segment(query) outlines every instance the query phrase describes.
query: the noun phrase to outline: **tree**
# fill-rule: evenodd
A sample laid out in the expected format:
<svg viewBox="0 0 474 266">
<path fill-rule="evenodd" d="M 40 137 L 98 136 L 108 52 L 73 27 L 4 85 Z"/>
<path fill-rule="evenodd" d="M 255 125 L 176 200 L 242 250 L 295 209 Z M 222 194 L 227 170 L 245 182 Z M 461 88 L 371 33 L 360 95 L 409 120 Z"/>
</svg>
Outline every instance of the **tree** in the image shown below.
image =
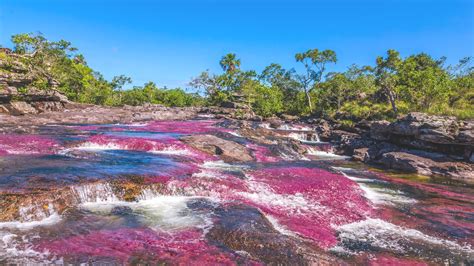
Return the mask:
<svg viewBox="0 0 474 266">
<path fill-rule="evenodd" d="M 224 56 L 221 59 L 219 63 L 223 70 L 228 73 L 234 72 L 238 69 L 240 68 L 241 61 L 237 57 L 235 53 L 229 53 Z"/>
<path fill-rule="evenodd" d="M 376 66 L 374 70 L 376 81 L 377 86 L 381 89 L 381 91 L 388 99 L 391 105 L 394 115 L 398 114 L 398 110 L 396 100 L 396 88 L 398 84 L 398 78 L 397 71 L 402 61 L 398 52 L 394 50 L 387 50 L 387 57 L 385 58 L 379 56 L 376 60 Z"/>
<path fill-rule="evenodd" d="M 307 73 L 297 76 L 305 93 L 307 100 L 309 111 L 312 112 L 313 108 L 310 94 L 310 90 L 315 87 L 321 82 L 328 63 L 336 63 L 337 61 L 336 53 L 334 51 L 330 50 L 319 51 L 318 49 L 311 49 L 307 51 L 302 53 L 297 53 L 295 56 L 296 61 L 301 62 L 304 66 Z"/>
<path fill-rule="evenodd" d="M 427 111 L 434 105 L 441 105 L 448 102 L 449 94 L 452 86 L 449 74 L 443 67 L 445 58 L 443 58 L 436 60 L 427 54 L 421 52 L 420 54 L 412 55 L 408 57 L 400 63 L 397 73 L 399 86 L 399 98 L 411 104 L 411 108 L 421 111 Z"/>
</svg>

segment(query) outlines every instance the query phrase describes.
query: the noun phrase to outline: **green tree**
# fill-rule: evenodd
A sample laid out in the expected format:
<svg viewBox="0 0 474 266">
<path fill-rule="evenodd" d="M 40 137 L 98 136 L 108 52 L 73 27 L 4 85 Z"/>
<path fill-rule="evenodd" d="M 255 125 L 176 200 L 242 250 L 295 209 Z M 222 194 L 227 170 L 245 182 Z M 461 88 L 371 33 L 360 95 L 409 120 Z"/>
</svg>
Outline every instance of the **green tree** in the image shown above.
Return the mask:
<svg viewBox="0 0 474 266">
<path fill-rule="evenodd" d="M 313 107 L 310 94 L 310 90 L 319 85 L 320 81 L 321 82 L 328 63 L 336 63 L 337 61 L 336 53 L 334 51 L 330 50 L 319 51 L 318 49 L 311 49 L 307 51 L 302 53 L 297 53 L 295 56 L 296 61 L 300 62 L 304 65 L 306 73 L 301 75 L 297 76 L 301 84 L 302 88 L 305 93 L 307 100 L 309 111 L 311 112 L 313 111 Z"/>
<path fill-rule="evenodd" d="M 394 114 L 397 115 L 398 111 L 396 100 L 397 97 L 396 90 L 398 84 L 399 76 L 397 75 L 397 71 L 402 61 L 398 52 L 394 50 L 387 50 L 387 57 L 385 58 L 379 56 L 376 60 L 376 65 L 374 71 L 376 79 L 376 83 L 379 87 L 383 95 L 387 98 L 391 105 Z"/>
<path fill-rule="evenodd" d="M 229 53 L 224 56 L 221 59 L 219 63 L 222 68 L 224 71 L 229 73 L 237 71 L 240 67 L 241 62 L 240 59 L 237 58 L 236 54 L 232 53 Z"/>
</svg>

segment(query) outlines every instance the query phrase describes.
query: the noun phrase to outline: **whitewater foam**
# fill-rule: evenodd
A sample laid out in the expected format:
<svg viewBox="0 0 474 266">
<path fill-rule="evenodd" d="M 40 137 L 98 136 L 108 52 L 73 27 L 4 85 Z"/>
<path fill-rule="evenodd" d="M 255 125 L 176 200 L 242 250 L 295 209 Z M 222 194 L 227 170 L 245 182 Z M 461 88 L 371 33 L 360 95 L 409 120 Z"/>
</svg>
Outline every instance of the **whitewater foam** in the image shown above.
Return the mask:
<svg viewBox="0 0 474 266">
<path fill-rule="evenodd" d="M 171 147 L 160 150 L 151 150 L 150 152 L 155 154 L 174 155 L 181 156 L 185 156 L 192 155 L 192 152 L 186 149 L 176 149 Z"/>
<path fill-rule="evenodd" d="M 43 226 L 49 226 L 57 223 L 61 220 L 61 216 L 55 212 L 49 216 L 43 219 L 36 221 L 28 221 L 22 222 L 18 221 L 0 222 L 0 229 L 12 229 L 25 230 L 29 230 L 36 227 Z"/>
<path fill-rule="evenodd" d="M 27 237 L 21 237 L 16 234 L 5 232 L 0 231 L 0 259 L 3 263 L 8 262 L 8 264 L 33 265 L 62 265 L 64 261 L 60 258 L 56 258 L 48 253 L 50 252 L 39 252 L 34 250 L 33 246 L 29 242 Z"/>
<path fill-rule="evenodd" d="M 275 230 L 284 235 L 290 236 L 297 237 L 297 234 L 289 230 L 285 227 L 279 223 L 277 219 L 270 215 L 265 215 L 265 216 L 267 219 L 272 225 Z"/>
<path fill-rule="evenodd" d="M 339 239 L 343 242 L 361 242 L 363 245 L 398 253 L 403 254 L 414 251 L 413 247 L 418 245 L 420 249 L 425 248 L 439 249 L 441 250 L 448 249 L 451 253 L 465 255 L 474 256 L 474 250 L 468 245 L 461 245 L 453 241 L 443 239 L 427 235 L 417 230 L 401 227 L 379 219 L 370 218 L 365 220 L 352 223 L 341 226 L 337 229 Z"/>
<path fill-rule="evenodd" d="M 323 159 L 332 160 L 344 160 L 349 158 L 350 157 L 346 156 L 339 155 L 329 152 L 317 150 L 310 147 L 309 146 L 307 153 L 309 155 L 315 156 L 319 158 L 317 159 L 320 159 L 325 160 Z"/>
<path fill-rule="evenodd" d="M 119 200 L 113 191 L 112 187 L 107 183 L 95 183 L 91 184 L 87 184 L 76 186 L 71 187 L 76 196 L 80 204 L 91 203 L 103 203 L 118 202 Z"/>
<path fill-rule="evenodd" d="M 200 198 L 202 197 L 174 196 L 163 195 L 155 196 L 149 193 L 142 197 L 148 199 L 141 199 L 135 202 L 116 201 L 112 202 L 87 202 L 80 205 L 80 207 L 89 211 L 102 215 L 109 215 L 115 207 L 127 207 L 132 211 L 131 214 L 135 216 L 141 225 L 147 226 L 155 230 L 163 231 L 178 230 L 194 227 L 205 229 L 212 225 L 210 217 L 211 213 L 199 214 L 195 213 L 187 207 L 187 202 L 192 199 Z"/>
<path fill-rule="evenodd" d="M 297 133 L 293 132 L 288 135 L 288 137 L 299 141 L 306 144 L 320 144 L 321 142 L 319 136 L 316 132 L 306 133 Z"/>
<path fill-rule="evenodd" d="M 306 212 L 321 213 L 325 211 L 324 207 L 316 203 L 312 203 L 307 200 L 301 193 L 289 194 L 281 194 L 277 193 L 268 185 L 264 183 L 260 182 L 254 180 L 252 176 L 246 175 L 247 179 L 246 180 L 247 186 L 249 190 L 248 192 L 237 192 L 236 194 L 248 199 L 259 204 L 279 207 L 283 208 L 292 214 L 296 215 L 301 214 Z"/>
</svg>

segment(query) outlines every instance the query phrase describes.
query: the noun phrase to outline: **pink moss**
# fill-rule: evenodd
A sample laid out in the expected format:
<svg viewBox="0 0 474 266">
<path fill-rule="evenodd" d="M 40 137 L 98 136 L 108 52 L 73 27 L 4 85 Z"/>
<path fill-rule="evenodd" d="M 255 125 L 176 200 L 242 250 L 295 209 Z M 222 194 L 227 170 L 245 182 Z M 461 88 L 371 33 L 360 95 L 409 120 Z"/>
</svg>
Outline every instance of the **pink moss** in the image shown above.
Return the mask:
<svg viewBox="0 0 474 266">
<path fill-rule="evenodd" d="M 276 193 L 285 196 L 298 195 L 308 203 L 298 206 L 291 205 L 275 207 L 272 202 L 255 204 L 262 209 L 262 210 L 278 219 L 280 223 L 284 225 L 289 229 L 303 236 L 313 240 L 324 249 L 333 245 L 337 242 L 335 235 L 334 227 L 340 225 L 350 223 L 364 219 L 372 213 L 372 207 L 362 195 L 362 193 L 357 184 L 341 175 L 328 172 L 324 170 L 318 169 L 298 167 L 286 167 L 284 168 L 273 168 L 255 171 L 251 174 L 256 181 L 266 184 Z"/>
<path fill-rule="evenodd" d="M 235 256 L 229 253 L 225 253 L 214 246 L 209 245 L 202 237 L 202 232 L 195 230 L 191 230 L 169 233 L 158 232 L 150 229 L 135 229 L 124 228 L 115 230 L 104 230 L 92 232 L 84 235 L 80 235 L 48 242 L 44 241 L 36 245 L 36 250 L 43 251 L 47 251 L 57 256 L 68 258 L 73 258 L 82 256 L 95 257 L 109 257 L 114 258 L 124 263 L 139 259 L 152 260 L 156 262 L 164 262 L 183 265 L 200 265 L 207 264 L 234 265 Z"/>
<path fill-rule="evenodd" d="M 52 139 L 47 137 L 36 135 L 15 135 L 0 135 L 0 155 L 15 154 L 29 155 L 32 154 L 53 154 L 57 147 L 57 143 Z"/>
<path fill-rule="evenodd" d="M 218 198 L 226 202 L 238 201 L 258 208 L 275 219 L 286 228 L 300 235 L 313 241 L 322 248 L 329 248 L 337 243 L 335 228 L 340 225 L 362 220 L 373 214 L 372 206 L 366 200 L 357 184 L 341 175 L 332 173 L 319 169 L 299 167 L 275 167 L 250 172 L 246 179 L 230 176 L 223 176 L 223 178 L 208 178 L 196 176 L 185 180 L 175 180 L 169 184 L 171 191 L 178 190 L 189 195 L 208 196 Z"/>
<path fill-rule="evenodd" d="M 128 150 L 152 152 L 173 155 L 182 155 L 200 162 L 212 160 L 216 160 L 214 157 L 202 152 L 198 151 L 178 140 L 171 137 L 159 139 L 152 139 L 129 137 L 122 137 L 106 135 L 96 135 L 88 138 L 84 143 L 89 143 L 107 146 L 107 145 L 116 146 L 120 149 Z"/>
<path fill-rule="evenodd" d="M 282 160 L 278 157 L 274 156 L 270 150 L 267 147 L 256 144 L 247 144 L 246 147 L 250 149 L 252 151 L 253 155 L 256 159 L 257 162 L 277 162 Z"/>
</svg>

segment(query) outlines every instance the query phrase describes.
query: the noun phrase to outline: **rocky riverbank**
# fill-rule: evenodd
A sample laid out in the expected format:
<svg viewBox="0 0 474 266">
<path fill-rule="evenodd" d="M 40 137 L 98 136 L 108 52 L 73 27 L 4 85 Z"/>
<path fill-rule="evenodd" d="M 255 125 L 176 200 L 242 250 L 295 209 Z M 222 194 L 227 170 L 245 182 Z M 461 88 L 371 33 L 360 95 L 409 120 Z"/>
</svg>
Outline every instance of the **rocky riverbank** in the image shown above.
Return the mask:
<svg viewBox="0 0 474 266">
<path fill-rule="evenodd" d="M 349 156 L 354 160 L 378 166 L 383 168 L 424 175 L 438 175 L 472 182 L 474 175 L 473 165 L 474 159 L 474 121 L 460 121 L 453 117 L 434 116 L 421 113 L 411 113 L 393 122 L 381 121 L 360 122 L 350 128 L 341 125 L 334 121 L 310 118 L 301 119 L 296 117 L 286 116 L 264 119 L 253 114 L 250 110 L 218 107 L 201 107 L 173 108 L 157 105 L 110 107 L 71 103 L 62 95 L 53 90 L 49 92 L 32 94 L 22 94 L 8 86 L 9 90 L 0 95 L 0 133 L 33 133 L 39 128 L 46 125 L 63 124 L 127 124 L 158 120 L 184 120 L 200 118 L 222 119 L 227 126 L 232 128 L 247 138 L 266 144 L 273 143 L 276 150 L 283 150 L 292 156 L 304 156 L 308 151 L 300 146 L 299 142 L 316 138 L 330 143 L 337 154 Z M 195 145 L 205 145 L 206 141 L 219 144 L 219 151 L 224 152 L 230 144 L 212 139 L 184 140 Z M 234 154 L 229 157 L 227 153 L 222 154 L 227 158 L 236 157 L 249 158 L 244 148 L 240 154 Z M 291 128 L 300 126 L 306 130 L 297 130 L 297 138 Z M 288 129 L 276 131 L 271 129 Z M 200 147 L 205 150 L 210 147 Z"/>
<path fill-rule="evenodd" d="M 182 262 L 199 261 L 212 264 L 279 264 L 326 265 L 369 264 L 374 261 L 399 264 L 429 261 L 469 264 L 472 259 L 472 187 L 460 182 L 441 182 L 437 179 L 414 180 L 408 175 L 398 177 L 385 171 L 375 172 L 359 163 L 351 163 L 333 153 L 357 154 L 349 141 L 375 141 L 367 131 L 345 131 L 335 123 L 321 120 L 304 122 L 293 117 L 275 118 L 261 121 L 258 117 L 237 117 L 236 110 L 219 108 L 169 108 L 158 106 L 112 108 L 66 103 L 62 111 L 48 111 L 18 116 L 1 114 L 0 155 L 0 243 L 7 251 L 0 250 L 0 261 L 50 264 L 59 260 L 74 264 L 92 262 L 115 264 L 146 262 Z M 444 157 L 469 166 L 469 162 L 453 153 L 444 152 Z"/>
</svg>

